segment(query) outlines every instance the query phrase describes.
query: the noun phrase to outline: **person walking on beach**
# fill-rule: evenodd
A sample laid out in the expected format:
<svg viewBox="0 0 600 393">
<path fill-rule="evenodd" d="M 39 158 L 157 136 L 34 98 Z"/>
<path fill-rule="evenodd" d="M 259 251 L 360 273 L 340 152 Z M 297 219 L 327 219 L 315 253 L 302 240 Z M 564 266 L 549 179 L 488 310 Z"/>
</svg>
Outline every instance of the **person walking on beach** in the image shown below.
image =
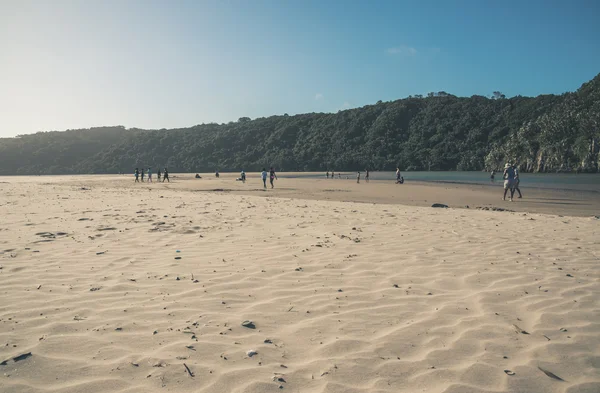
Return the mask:
<svg viewBox="0 0 600 393">
<path fill-rule="evenodd" d="M 242 170 L 241 173 L 240 177 L 242 182 L 245 183 L 246 179 L 246 174 L 244 170 Z"/>
<path fill-rule="evenodd" d="M 513 194 L 515 190 L 517 191 L 519 195 L 518 198 L 521 199 L 522 197 L 521 190 L 520 192 L 519 186 L 520 182 L 518 169 L 516 165 L 513 166 L 514 174 L 514 187 Z"/>
<path fill-rule="evenodd" d="M 263 168 L 261 174 L 261 176 L 263 181 L 263 185 L 265 189 L 267 188 L 266 184 L 267 174 L 268 174 L 265 168 Z"/>
<path fill-rule="evenodd" d="M 272 166 L 270 169 L 270 182 L 272 190 L 274 187 L 274 180 L 277 179 L 276 173 L 275 172 Z"/>
<path fill-rule="evenodd" d="M 215 173 L 215 177 L 217 178 L 221 177 L 220 176 L 218 169 Z"/>
<path fill-rule="evenodd" d="M 157 177 L 159 183 L 161 180 L 161 171 L 159 168 L 157 172 Z"/>
<path fill-rule="evenodd" d="M 145 174 L 144 172 L 144 168 L 142 168 L 141 173 L 141 181 L 144 182 L 144 178 Z"/>
<path fill-rule="evenodd" d="M 360 183 L 360 171 L 358 171 L 357 174 L 357 183 Z"/>
<path fill-rule="evenodd" d="M 326 178 L 329 179 L 329 171 L 327 171 L 326 174 Z"/>
<path fill-rule="evenodd" d="M 331 174 L 331 179 L 334 179 L 334 171 L 332 171 Z"/>
<path fill-rule="evenodd" d="M 492 170 L 490 176 L 491 182 L 494 182 L 495 180 L 495 170 Z"/>
<path fill-rule="evenodd" d="M 166 180 L 170 183 L 168 170 L 165 166 L 163 173 L 163 179 L 162 183 L 163 182 Z"/>
<path fill-rule="evenodd" d="M 508 191 L 510 190 L 510 201 L 513 202 L 514 190 L 515 192 L 514 185 L 514 181 L 515 173 L 513 168 L 510 163 L 506 163 L 503 174 L 504 184 L 504 191 L 503 200 L 505 200 Z"/>
<path fill-rule="evenodd" d="M 396 184 L 402 184 L 402 178 L 401 173 L 399 167 L 397 167 L 396 174 Z"/>
<path fill-rule="evenodd" d="M 139 182 L 139 175 L 140 173 L 138 168 L 135 168 L 135 173 L 134 171 L 135 177 L 135 182 Z"/>
<path fill-rule="evenodd" d="M 367 169 L 365 169 L 365 180 L 368 184 L 369 180 L 369 170 Z"/>
</svg>

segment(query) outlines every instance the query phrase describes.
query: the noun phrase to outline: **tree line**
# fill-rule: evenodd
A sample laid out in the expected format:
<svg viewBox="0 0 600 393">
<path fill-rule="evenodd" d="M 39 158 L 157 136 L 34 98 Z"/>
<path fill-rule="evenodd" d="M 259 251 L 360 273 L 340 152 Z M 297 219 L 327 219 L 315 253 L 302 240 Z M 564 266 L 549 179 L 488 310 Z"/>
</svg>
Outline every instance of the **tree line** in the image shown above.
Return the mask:
<svg viewBox="0 0 600 393">
<path fill-rule="evenodd" d="M 426 96 L 417 96 L 331 113 L 310 113 L 291 116 L 285 115 L 252 119 L 245 117 L 227 124 L 203 124 L 187 128 L 147 130 L 120 126 L 46 132 L 0 139 L 0 175 L 108 173 L 131 173 L 134 167 L 168 167 L 171 172 L 254 171 L 273 166 L 282 171 L 369 170 L 394 170 L 398 166 L 403 170 L 489 170 L 502 168 L 505 162 L 515 163 L 522 171 L 537 172 L 572 171 L 598 172 L 600 143 L 600 74 L 575 91 L 564 94 L 506 98 L 499 90 L 491 96 L 458 97 L 445 92 L 430 93 Z"/>
</svg>

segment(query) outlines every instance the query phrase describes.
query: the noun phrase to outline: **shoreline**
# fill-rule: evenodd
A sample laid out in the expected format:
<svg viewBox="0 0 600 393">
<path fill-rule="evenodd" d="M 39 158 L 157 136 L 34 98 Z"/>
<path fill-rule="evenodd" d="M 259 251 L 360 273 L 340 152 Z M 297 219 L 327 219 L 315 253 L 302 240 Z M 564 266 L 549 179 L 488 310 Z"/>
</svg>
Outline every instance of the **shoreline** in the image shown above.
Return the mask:
<svg viewBox="0 0 600 393">
<path fill-rule="evenodd" d="M 600 215 L 600 199 L 595 191 L 585 190 L 580 191 L 529 187 L 522 187 L 524 199 L 515 199 L 516 202 L 502 201 L 503 190 L 501 184 L 477 184 L 446 182 L 424 182 L 410 181 L 398 186 L 392 181 L 376 180 L 366 183 L 363 179 L 359 185 L 355 180 L 335 179 L 291 178 L 282 177 L 275 181 L 275 189 L 263 189 L 261 180 L 254 174 L 249 174 L 245 184 L 235 180 L 238 174 L 222 173 L 218 179 L 212 174 L 202 174 L 202 179 L 195 179 L 193 174 L 171 174 L 171 183 L 134 183 L 132 177 L 124 175 L 68 175 L 62 176 L 0 177 L 0 183 L 42 183 L 46 185 L 70 185 L 89 188 L 96 187 L 123 189 L 147 188 L 151 190 L 166 189 L 193 192 L 224 193 L 311 200 L 333 201 L 429 207 L 435 203 L 445 204 L 452 208 L 477 208 L 492 209 L 497 208 L 526 213 L 536 213 L 571 216 L 592 217 Z"/>
</svg>

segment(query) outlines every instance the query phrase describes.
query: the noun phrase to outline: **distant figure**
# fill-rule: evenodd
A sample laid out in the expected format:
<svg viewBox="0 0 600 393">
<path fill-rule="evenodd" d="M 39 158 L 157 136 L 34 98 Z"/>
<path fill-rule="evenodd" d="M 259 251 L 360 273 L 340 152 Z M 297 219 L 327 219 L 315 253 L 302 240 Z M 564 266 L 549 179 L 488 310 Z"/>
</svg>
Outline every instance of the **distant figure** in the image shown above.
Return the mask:
<svg viewBox="0 0 600 393">
<path fill-rule="evenodd" d="M 265 189 L 267 188 L 266 184 L 267 174 L 268 174 L 265 168 L 263 168 L 261 174 L 261 176 L 263 181 L 263 185 Z"/>
<path fill-rule="evenodd" d="M 242 182 L 245 183 L 246 179 L 246 175 L 245 171 L 242 170 L 241 172 L 241 176 L 240 177 Z"/>
<path fill-rule="evenodd" d="M 275 172 L 272 166 L 270 169 L 270 182 L 272 190 L 274 187 L 274 180 L 277 179 L 276 173 Z"/>
<path fill-rule="evenodd" d="M 140 173 L 138 168 L 135 168 L 135 173 L 134 171 L 135 177 L 135 182 L 139 182 L 139 177 Z"/>
<path fill-rule="evenodd" d="M 338 173 L 338 179 L 341 179 L 341 173 Z"/>
<path fill-rule="evenodd" d="M 218 169 L 215 173 L 216 178 L 219 178 L 220 177 Z"/>
<path fill-rule="evenodd" d="M 201 179 L 201 177 L 197 172 L 195 175 L 196 180 L 197 179 Z"/>
<path fill-rule="evenodd" d="M 334 179 L 334 171 L 332 171 L 331 174 L 331 179 Z"/>
<path fill-rule="evenodd" d="M 141 181 L 144 182 L 144 178 L 145 174 L 144 175 L 144 170 L 142 167 L 141 174 Z"/>
<path fill-rule="evenodd" d="M 165 166 L 163 173 L 163 179 L 162 183 L 163 182 L 166 180 L 170 183 L 168 170 Z"/>
<path fill-rule="evenodd" d="M 357 173 L 357 183 L 360 183 L 360 176 L 361 174 L 359 170 Z"/>
<path fill-rule="evenodd" d="M 513 166 L 514 172 L 514 185 L 513 189 L 517 191 L 519 195 L 518 198 L 522 198 L 522 196 L 521 192 L 519 188 L 520 181 L 518 169 L 516 165 Z"/>
<path fill-rule="evenodd" d="M 150 166 L 148 169 L 148 182 L 151 183 L 152 181 L 152 174 Z"/>
<path fill-rule="evenodd" d="M 401 173 L 399 167 L 397 167 L 396 174 L 396 184 L 401 184 L 403 183 L 403 179 L 401 175 Z"/>
<path fill-rule="evenodd" d="M 490 176 L 491 182 L 495 182 L 495 170 L 492 170 Z"/>
<path fill-rule="evenodd" d="M 365 175 L 365 180 L 368 184 L 369 180 L 369 170 L 367 169 L 365 169 L 366 174 Z"/>
<path fill-rule="evenodd" d="M 329 171 L 327 171 L 326 174 L 326 178 L 329 179 Z"/>
<path fill-rule="evenodd" d="M 159 168 L 157 172 L 157 177 L 159 183 L 161 180 L 161 171 Z"/>
<path fill-rule="evenodd" d="M 505 167 L 503 174 L 504 184 L 504 191 L 503 200 L 505 200 L 507 192 L 510 190 L 510 201 L 512 202 L 513 201 L 514 191 L 515 191 L 514 187 L 514 183 L 515 173 L 513 168 L 511 164 L 506 162 Z"/>
</svg>

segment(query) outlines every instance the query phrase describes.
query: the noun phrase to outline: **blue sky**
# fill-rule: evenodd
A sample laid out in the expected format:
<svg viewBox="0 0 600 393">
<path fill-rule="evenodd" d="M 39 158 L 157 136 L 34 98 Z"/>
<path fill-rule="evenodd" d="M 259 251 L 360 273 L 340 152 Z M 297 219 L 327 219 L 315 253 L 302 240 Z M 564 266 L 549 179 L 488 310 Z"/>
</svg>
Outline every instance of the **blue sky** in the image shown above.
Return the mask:
<svg viewBox="0 0 600 393">
<path fill-rule="evenodd" d="M 252 118 L 286 113 L 327 112 L 434 91 L 444 91 L 460 96 L 489 95 L 497 89 L 508 96 L 559 93 L 574 90 L 600 72 L 600 1 L 484 1 L 282 1 L 115 1 L 49 1 L 3 0 L 0 4 L 0 137 L 42 131 L 108 125 L 145 128 L 182 127 L 211 122 L 227 122 L 245 116 Z"/>
</svg>

